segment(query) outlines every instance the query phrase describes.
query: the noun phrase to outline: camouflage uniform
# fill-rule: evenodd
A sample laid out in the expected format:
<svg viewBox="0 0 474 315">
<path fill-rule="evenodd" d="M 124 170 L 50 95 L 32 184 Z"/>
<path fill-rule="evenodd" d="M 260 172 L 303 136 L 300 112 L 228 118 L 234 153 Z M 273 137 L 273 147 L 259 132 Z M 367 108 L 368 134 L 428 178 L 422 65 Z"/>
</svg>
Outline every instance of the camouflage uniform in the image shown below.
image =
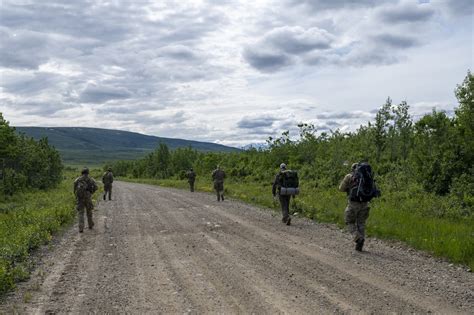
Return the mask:
<svg viewBox="0 0 474 315">
<path fill-rule="evenodd" d="M 225 172 L 218 167 L 217 169 L 212 172 L 212 177 L 214 184 L 214 189 L 216 190 L 217 196 L 217 201 L 224 201 L 224 186 Z"/>
<path fill-rule="evenodd" d="M 349 230 L 353 237 L 354 242 L 359 243 L 365 241 L 365 227 L 366 221 L 369 215 L 369 209 L 368 202 L 361 202 L 348 200 L 348 204 L 345 210 L 345 222 Z M 351 173 L 346 175 L 342 181 L 339 186 L 339 191 L 349 194 L 353 177 L 353 173 Z M 362 248 L 360 246 L 360 251 Z"/>
<path fill-rule="evenodd" d="M 89 177 L 87 172 L 86 174 L 83 174 L 74 181 L 74 193 L 76 196 L 76 208 L 78 212 L 79 218 L 79 232 L 83 233 L 84 227 L 84 209 L 86 209 L 88 225 L 89 229 L 93 228 L 94 224 L 92 216 L 93 205 L 92 200 L 92 195 L 97 189 L 96 183 L 93 178 Z M 79 194 L 78 189 L 79 185 L 85 185 L 87 188 L 82 195 Z"/>
<path fill-rule="evenodd" d="M 291 221 L 291 218 L 289 214 L 289 209 L 291 197 L 291 195 L 281 195 L 280 193 L 281 185 L 280 180 L 281 176 L 281 171 L 282 171 L 286 168 L 282 168 L 280 172 L 275 176 L 275 179 L 272 186 L 272 194 L 275 198 L 277 193 L 278 193 L 280 205 L 281 205 L 282 217 L 282 222 L 288 224 L 286 225 L 290 225 Z"/>
<path fill-rule="evenodd" d="M 112 184 L 114 179 L 113 174 L 110 169 L 103 175 L 102 180 L 102 181 L 104 185 L 104 191 L 103 200 L 106 200 L 107 193 L 108 195 L 108 199 L 111 200 L 112 188 Z"/>
<path fill-rule="evenodd" d="M 188 178 L 188 182 L 190 186 L 190 191 L 193 192 L 194 192 L 194 185 L 196 177 L 196 173 L 192 170 L 194 169 L 190 169 L 186 174 L 187 178 Z"/>
</svg>

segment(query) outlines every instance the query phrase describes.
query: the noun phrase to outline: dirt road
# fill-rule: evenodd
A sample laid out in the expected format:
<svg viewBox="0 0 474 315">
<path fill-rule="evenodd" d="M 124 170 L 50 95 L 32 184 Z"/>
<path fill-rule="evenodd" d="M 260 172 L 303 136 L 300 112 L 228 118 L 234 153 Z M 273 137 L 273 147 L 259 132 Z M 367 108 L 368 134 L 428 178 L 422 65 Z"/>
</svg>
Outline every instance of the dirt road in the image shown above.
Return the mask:
<svg viewBox="0 0 474 315">
<path fill-rule="evenodd" d="M 29 282 L 20 285 L 18 292 L 7 299 L 0 309 L 4 312 L 37 313 L 162 313 L 166 314 L 187 313 L 248 313 L 265 314 L 286 313 L 305 314 L 328 313 L 472 313 L 474 309 L 474 276 L 461 268 L 403 247 L 372 239 L 366 242 L 366 252 L 361 253 L 354 251 L 349 235 L 332 226 L 321 225 L 308 220 L 295 218 L 290 226 L 282 225 L 279 214 L 230 200 L 218 203 L 211 194 L 184 191 L 145 185 L 117 182 L 114 186 L 114 200 L 99 203 L 95 213 L 96 229 L 78 234 L 76 224 L 47 255 Z"/>
</svg>

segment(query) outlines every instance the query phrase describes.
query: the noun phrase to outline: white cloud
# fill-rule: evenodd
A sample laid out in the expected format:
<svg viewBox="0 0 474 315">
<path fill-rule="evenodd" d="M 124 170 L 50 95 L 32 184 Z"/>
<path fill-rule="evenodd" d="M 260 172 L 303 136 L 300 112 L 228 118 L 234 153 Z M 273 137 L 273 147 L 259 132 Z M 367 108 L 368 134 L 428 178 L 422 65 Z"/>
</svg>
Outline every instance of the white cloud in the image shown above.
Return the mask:
<svg viewBox="0 0 474 315">
<path fill-rule="evenodd" d="M 0 13 L 0 110 L 13 125 L 63 126 L 70 125 L 124 129 L 163 136 L 202 140 L 238 145 L 262 141 L 287 129 L 297 132 L 296 124 L 302 121 L 314 122 L 321 130 L 352 129 L 367 121 L 372 110 L 382 104 L 387 96 L 417 104 L 413 110 L 418 114 L 429 108 L 419 104 L 443 104 L 442 108 L 448 110 L 456 104 L 453 95 L 455 84 L 461 82 L 468 68 L 473 68 L 472 29 L 466 28 L 472 21 L 472 1 L 345 0 L 285 1 L 261 0 L 252 2 L 241 0 L 217 1 L 94 1 L 76 0 L 14 1 L 4 0 Z"/>
</svg>

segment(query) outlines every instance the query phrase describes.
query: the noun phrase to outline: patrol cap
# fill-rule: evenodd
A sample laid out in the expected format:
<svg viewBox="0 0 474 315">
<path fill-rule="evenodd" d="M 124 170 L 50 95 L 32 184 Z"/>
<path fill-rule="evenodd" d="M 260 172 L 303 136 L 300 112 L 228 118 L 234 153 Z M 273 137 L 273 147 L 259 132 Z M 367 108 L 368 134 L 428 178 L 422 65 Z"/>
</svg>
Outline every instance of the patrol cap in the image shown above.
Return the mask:
<svg viewBox="0 0 474 315">
<path fill-rule="evenodd" d="M 89 169 L 86 167 L 84 167 L 81 172 L 81 174 L 89 174 Z"/>
<path fill-rule="evenodd" d="M 109 166 L 108 171 L 112 171 L 112 168 L 110 167 Z"/>
<path fill-rule="evenodd" d="M 286 164 L 285 163 L 281 163 L 280 165 L 280 169 L 286 169 Z"/>
</svg>

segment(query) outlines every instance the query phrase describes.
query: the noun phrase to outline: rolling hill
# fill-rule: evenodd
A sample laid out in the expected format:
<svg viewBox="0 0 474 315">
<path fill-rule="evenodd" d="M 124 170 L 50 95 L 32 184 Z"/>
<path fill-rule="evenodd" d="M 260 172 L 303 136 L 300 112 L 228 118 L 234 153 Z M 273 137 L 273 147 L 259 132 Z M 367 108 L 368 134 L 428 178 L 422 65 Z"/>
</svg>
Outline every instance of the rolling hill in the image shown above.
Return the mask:
<svg viewBox="0 0 474 315">
<path fill-rule="evenodd" d="M 140 158 L 154 150 L 161 143 L 165 143 L 171 150 L 182 147 L 191 147 L 197 150 L 202 151 L 230 152 L 239 150 L 240 149 L 212 143 L 170 138 L 151 136 L 133 132 L 95 128 L 71 127 L 15 127 L 17 132 L 36 139 L 47 137 L 49 142 L 59 151 L 66 165 L 100 165 L 107 161 L 120 160 L 128 160 Z"/>
</svg>

